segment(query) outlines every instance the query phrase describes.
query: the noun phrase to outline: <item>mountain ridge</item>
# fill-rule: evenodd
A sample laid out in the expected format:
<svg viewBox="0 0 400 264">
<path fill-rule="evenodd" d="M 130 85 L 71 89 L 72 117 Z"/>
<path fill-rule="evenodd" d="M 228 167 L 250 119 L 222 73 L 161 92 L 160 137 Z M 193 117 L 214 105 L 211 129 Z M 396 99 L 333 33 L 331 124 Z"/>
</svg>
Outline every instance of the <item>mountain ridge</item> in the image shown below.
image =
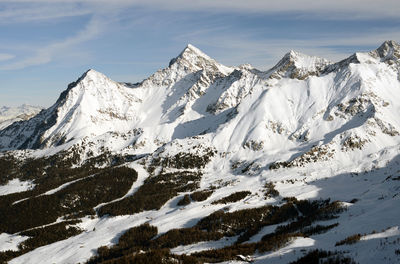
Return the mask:
<svg viewBox="0 0 400 264">
<path fill-rule="evenodd" d="M 302 54 L 294 51 L 288 52 L 274 67 L 263 74 L 255 69 L 237 68 L 229 68 L 220 64 L 195 47 L 189 44 L 170 64 L 167 68 L 159 71 L 135 87 L 129 87 L 121 83 L 114 82 L 103 74 L 91 69 L 87 71 L 67 88 L 52 107 L 48 109 L 41 125 L 34 129 L 30 129 L 36 136 L 27 136 L 25 141 L 21 143 L 11 140 L 12 144 L 2 147 L 7 149 L 20 148 L 41 148 L 53 145 L 57 146 L 71 140 L 87 138 L 90 134 L 97 136 L 106 132 L 113 124 L 105 125 L 108 129 L 99 129 L 103 132 L 97 132 L 90 129 L 96 126 L 95 120 L 111 121 L 110 117 L 120 121 L 136 119 L 138 125 L 147 118 L 137 116 L 133 113 L 143 102 L 146 95 L 140 96 L 155 88 L 169 90 L 163 99 L 164 103 L 154 114 L 159 115 L 168 122 L 177 122 L 180 116 L 186 116 L 187 122 L 194 118 L 207 117 L 207 112 L 215 114 L 227 109 L 233 109 L 240 104 L 241 100 L 251 93 L 264 82 L 274 82 L 267 78 L 287 78 L 303 80 L 311 76 L 317 76 L 348 67 L 349 63 L 360 62 L 357 53 L 338 63 L 332 63 L 327 60 Z M 387 41 L 376 50 L 366 54 L 366 56 L 384 52 L 388 53 L 396 44 L 392 41 Z M 203 97 L 208 98 L 207 91 L 210 91 L 210 100 L 218 99 L 213 103 L 196 109 L 192 109 L 193 102 L 201 102 Z M 25 135 L 27 129 L 18 124 L 18 128 L 9 127 L 13 135 L 19 129 Z M 136 127 L 125 122 L 123 133 Z M 7 137 L 11 132 L 1 131 L 0 136 Z M 89 105 L 94 104 L 98 105 L 96 109 L 92 107 L 84 108 L 85 104 Z M 41 134 L 39 127 L 49 128 Z M 83 133 L 73 132 L 74 126 Z M 118 99 L 113 99 L 114 95 L 111 91 L 118 94 Z M 36 138 L 35 144 L 28 138 Z M 118 104 L 128 105 L 122 109 Z M 89 127 L 88 132 L 84 132 L 85 127 Z M 77 121 L 80 115 L 84 120 Z M 74 112 L 79 108 L 80 114 Z M 176 97 L 171 101 L 172 94 Z M 72 99 L 65 105 L 68 98 Z M 185 111 L 190 113 L 185 115 Z M 102 98 L 106 98 L 107 102 Z"/>
</svg>

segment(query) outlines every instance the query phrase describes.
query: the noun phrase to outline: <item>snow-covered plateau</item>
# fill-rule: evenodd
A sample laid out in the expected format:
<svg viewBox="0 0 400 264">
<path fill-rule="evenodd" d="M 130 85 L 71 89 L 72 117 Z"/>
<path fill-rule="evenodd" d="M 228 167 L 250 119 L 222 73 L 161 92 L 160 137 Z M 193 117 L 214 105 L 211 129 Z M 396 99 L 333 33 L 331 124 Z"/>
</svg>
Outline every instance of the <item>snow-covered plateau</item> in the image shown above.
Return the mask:
<svg viewBox="0 0 400 264">
<path fill-rule="evenodd" d="M 371 52 L 357 53 L 337 63 L 290 50 L 271 70 L 261 71 L 250 65 L 231 67 L 222 65 L 192 45 L 188 45 L 167 67 L 158 71 L 140 83 L 119 83 L 94 70 L 88 70 L 77 81 L 72 82 L 53 105 L 30 118 L 0 126 L 0 262 L 19 263 L 339 263 L 400 263 L 400 45 L 393 41 L 387 41 Z"/>
</svg>

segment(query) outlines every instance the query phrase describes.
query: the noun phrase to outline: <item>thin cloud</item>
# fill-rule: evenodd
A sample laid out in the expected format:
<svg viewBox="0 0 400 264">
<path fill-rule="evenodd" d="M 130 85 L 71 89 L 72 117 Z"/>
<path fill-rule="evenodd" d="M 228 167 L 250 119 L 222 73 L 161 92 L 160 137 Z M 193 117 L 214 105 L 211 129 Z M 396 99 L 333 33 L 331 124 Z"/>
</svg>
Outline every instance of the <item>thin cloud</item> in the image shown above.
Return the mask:
<svg viewBox="0 0 400 264">
<path fill-rule="evenodd" d="M 92 39 L 100 34 L 104 25 L 99 19 L 93 18 L 84 29 L 74 36 L 59 42 L 52 43 L 44 47 L 40 48 L 36 51 L 34 55 L 28 57 L 23 59 L 4 66 L 0 67 L 1 70 L 11 70 L 22 69 L 31 66 L 45 64 L 51 62 L 59 53 L 67 51 L 71 47 Z"/>
<path fill-rule="evenodd" d="M 222 0 L 214 1 L 216 0 L 189 1 L 185 0 L 137 0 L 131 2 L 136 5 L 145 6 L 158 9 L 175 10 L 203 11 L 210 12 L 220 11 L 253 12 L 269 14 L 279 12 L 295 12 L 304 13 L 317 16 L 320 18 L 363 19 L 370 18 L 387 18 L 400 17 L 400 6 L 397 0 L 384 0 L 380 1 L 372 0 L 335 0 L 337 1 L 325 0 L 318 1 L 312 0 L 285 0 L 277 1 L 255 0 L 242 1 Z M 120 4 L 126 4 L 130 1 L 115 1 Z"/>
<path fill-rule="evenodd" d="M 50 20 L 67 17 L 73 17 L 85 15 L 92 14 L 93 12 L 92 8 L 86 7 L 79 7 L 75 4 L 64 4 L 62 3 L 57 5 L 53 4 L 26 4 L 28 5 L 14 4 L 6 5 L 1 8 L 0 15 L 0 23 L 4 24 L 19 23 L 44 20 Z"/>
<path fill-rule="evenodd" d="M 49 1 L 37 0 L 23 1 L 17 0 L 13 1 L 5 0 L 0 0 L 0 24 L 9 24 L 33 22 L 48 21 L 53 21 L 57 19 L 69 17 L 74 17 L 86 15 L 91 17 L 90 21 L 84 29 L 73 36 L 60 40 L 55 40 L 42 47 L 36 48 L 28 47 L 21 47 L 20 50 L 29 50 L 31 55 L 21 57 L 17 55 L 17 60 L 11 63 L 0 66 L 0 70 L 13 70 L 22 69 L 31 66 L 46 64 L 51 62 L 57 57 L 62 57 L 62 54 L 74 47 L 84 42 L 91 40 L 107 30 L 109 25 L 118 20 L 118 15 L 126 5 L 122 1 L 118 1 L 110 3 L 99 1 L 61 1 L 55 0 Z M 14 47 L 15 48 L 18 54 L 18 48 Z"/>
<path fill-rule="evenodd" d="M 229 12 L 233 11 L 241 13 L 252 12 L 263 13 L 268 14 L 280 12 L 291 12 L 305 14 L 323 19 L 366 19 L 372 18 L 379 19 L 387 19 L 400 17 L 400 6 L 397 0 L 384 0 L 380 1 L 372 0 L 322 0 L 318 1 L 312 0 L 285 0 L 277 1 L 255 0 L 240 1 L 236 0 L 204 0 L 198 1 L 176 0 L 115 0 L 111 1 L 107 0 L 0 0 L 0 3 L 11 3 L 15 5 L 28 4 L 40 6 L 58 6 L 63 5 L 70 14 L 61 9 L 55 12 L 55 16 L 61 16 L 63 11 L 67 15 L 72 15 L 76 12 L 93 12 L 91 13 L 103 12 L 112 9 L 116 10 L 131 7 L 147 7 L 160 10 L 181 11 L 223 12 Z M 46 17 L 45 11 L 41 16 Z"/>
<path fill-rule="evenodd" d="M 12 54 L 0 53 L 0 61 L 4 61 L 12 59 L 16 56 Z"/>
</svg>

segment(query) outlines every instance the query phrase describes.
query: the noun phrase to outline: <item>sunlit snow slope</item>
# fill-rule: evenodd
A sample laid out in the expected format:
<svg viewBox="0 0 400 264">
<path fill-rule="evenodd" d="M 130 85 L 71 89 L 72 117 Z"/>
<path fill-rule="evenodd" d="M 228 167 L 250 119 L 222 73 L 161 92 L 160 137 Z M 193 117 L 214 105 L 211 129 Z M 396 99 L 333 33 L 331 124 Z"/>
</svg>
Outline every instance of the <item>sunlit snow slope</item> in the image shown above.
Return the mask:
<svg viewBox="0 0 400 264">
<path fill-rule="evenodd" d="M 32 106 L 24 104 L 18 107 L 0 107 L 0 130 L 5 128 L 14 122 L 26 120 L 32 117 L 38 113 L 42 110 L 42 107 Z"/>
</svg>

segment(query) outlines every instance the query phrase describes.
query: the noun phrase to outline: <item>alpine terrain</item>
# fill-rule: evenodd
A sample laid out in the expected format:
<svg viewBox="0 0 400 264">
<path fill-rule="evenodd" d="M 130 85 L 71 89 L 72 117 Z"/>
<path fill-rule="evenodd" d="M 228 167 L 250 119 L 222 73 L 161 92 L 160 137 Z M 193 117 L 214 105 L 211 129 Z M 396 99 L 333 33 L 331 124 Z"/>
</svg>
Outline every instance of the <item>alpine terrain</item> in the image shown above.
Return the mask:
<svg viewBox="0 0 400 264">
<path fill-rule="evenodd" d="M 261 71 L 247 64 L 234 67 L 224 66 L 190 44 L 168 65 L 140 83 L 125 83 L 115 82 L 100 72 L 89 70 L 69 85 L 54 104 L 29 119 L 17 117 L 18 121 L 0 128 L 0 262 L 19 263 L 339 263 L 400 263 L 400 44 L 387 40 L 378 49 L 365 53 L 356 53 L 338 63 L 290 50 L 271 70 Z"/>
<path fill-rule="evenodd" d="M 32 117 L 40 112 L 43 108 L 41 107 L 35 106 L 31 106 L 26 104 L 16 107 L 5 107 L 7 106 L 0 107 L 0 129 L 3 129 L 9 125 L 17 121 L 21 121 L 26 120 Z"/>
</svg>

